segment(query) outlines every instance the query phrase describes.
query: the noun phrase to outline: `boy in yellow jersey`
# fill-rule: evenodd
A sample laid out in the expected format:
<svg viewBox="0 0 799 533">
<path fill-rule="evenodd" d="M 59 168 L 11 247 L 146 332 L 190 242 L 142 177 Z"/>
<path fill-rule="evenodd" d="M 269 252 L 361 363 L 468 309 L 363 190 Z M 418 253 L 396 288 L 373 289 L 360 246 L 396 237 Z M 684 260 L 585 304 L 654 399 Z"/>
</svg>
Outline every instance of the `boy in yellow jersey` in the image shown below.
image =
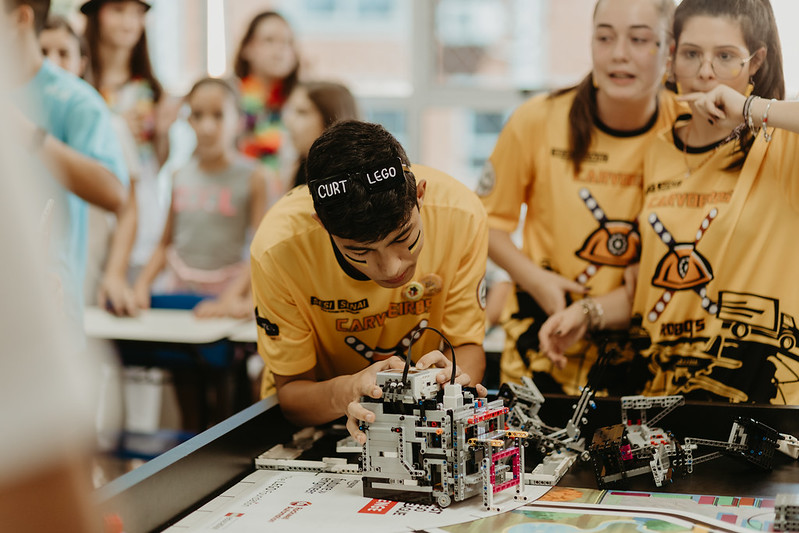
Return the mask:
<svg viewBox="0 0 799 533">
<path fill-rule="evenodd" d="M 379 396 L 374 377 L 379 370 L 401 367 L 412 338 L 423 326 L 438 328 L 455 348 L 460 383 L 474 385 L 481 381 L 486 363 L 483 349 L 487 236 L 486 215 L 477 197 L 458 181 L 434 169 L 410 164 L 402 146 L 382 126 L 350 120 L 330 128 L 313 144 L 307 159 L 308 186 L 295 188 L 275 205 L 264 218 L 251 246 L 252 279 L 258 326 L 258 349 L 266 364 L 262 395 L 276 391 L 282 408 L 290 420 L 301 425 L 316 425 L 347 415 L 350 432 L 362 442 L 366 436 L 357 429 L 357 420 L 371 421 L 374 415 L 357 402 L 362 395 Z M 413 357 L 418 367 L 449 366 L 449 360 L 438 350 L 440 338 L 426 330 L 413 344 Z M 449 378 L 446 369 L 439 374 L 440 383 Z"/>
</svg>

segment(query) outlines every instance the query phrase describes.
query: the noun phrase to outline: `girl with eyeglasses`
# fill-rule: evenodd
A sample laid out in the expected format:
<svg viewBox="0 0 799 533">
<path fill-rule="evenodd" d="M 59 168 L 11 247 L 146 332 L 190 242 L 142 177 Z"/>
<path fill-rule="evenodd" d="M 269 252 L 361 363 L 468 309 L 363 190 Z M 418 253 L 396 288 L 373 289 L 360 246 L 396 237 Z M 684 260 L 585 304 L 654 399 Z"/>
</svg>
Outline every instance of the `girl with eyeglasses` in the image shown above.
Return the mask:
<svg viewBox="0 0 799 533">
<path fill-rule="evenodd" d="M 533 97 L 517 109 L 504 127 L 477 188 L 489 215 L 490 234 L 489 257 L 509 273 L 516 286 L 504 309 L 505 348 L 501 358 L 501 382 L 519 382 L 522 376 L 532 376 L 541 391 L 579 394 L 597 357 L 597 343 L 586 339 L 553 364 L 539 349 L 538 331 L 546 319 L 579 298 L 578 308 L 585 309 L 598 330 L 605 320 L 594 298 L 621 286 L 626 265 L 637 261 L 639 241 L 634 221 L 642 202 L 643 149 L 650 137 L 673 122 L 679 111 L 674 95 L 661 89 L 669 46 L 668 31 L 675 4 L 670 0 L 599 0 L 593 16 L 592 71 L 575 87 Z M 527 205 L 521 250 L 509 238 L 517 226 L 523 202 Z"/>
<path fill-rule="evenodd" d="M 679 118 L 671 130 L 656 138 L 646 155 L 644 171 L 645 205 L 639 217 L 642 251 L 634 299 L 619 291 L 602 300 L 609 325 L 624 326 L 632 313 L 632 322 L 644 338 L 641 359 L 649 371 L 644 391 L 648 394 L 681 394 L 693 399 L 739 402 L 799 403 L 799 328 L 799 283 L 792 274 L 799 257 L 795 241 L 799 220 L 799 174 L 795 160 L 799 143 L 799 112 L 794 104 L 779 101 L 785 94 L 780 43 L 773 12 L 768 0 L 684 0 L 675 12 L 674 31 L 675 45 L 671 68 L 675 82 L 692 112 Z M 585 328 L 576 308 L 556 316 L 541 329 L 547 349 L 556 354 Z"/>
</svg>

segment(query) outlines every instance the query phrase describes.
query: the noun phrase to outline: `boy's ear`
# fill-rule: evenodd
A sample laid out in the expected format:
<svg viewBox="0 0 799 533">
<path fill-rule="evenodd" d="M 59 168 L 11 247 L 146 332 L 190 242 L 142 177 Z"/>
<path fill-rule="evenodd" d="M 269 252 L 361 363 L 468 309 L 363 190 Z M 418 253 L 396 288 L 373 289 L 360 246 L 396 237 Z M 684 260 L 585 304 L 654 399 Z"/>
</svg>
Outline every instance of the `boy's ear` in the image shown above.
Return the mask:
<svg viewBox="0 0 799 533">
<path fill-rule="evenodd" d="M 10 18 L 18 29 L 23 30 L 29 29 L 33 31 L 35 27 L 35 15 L 32 7 L 23 3 L 9 13 Z"/>
<path fill-rule="evenodd" d="M 427 182 L 424 178 L 417 183 L 417 204 L 419 208 L 421 208 L 426 192 L 426 188 Z"/>
</svg>

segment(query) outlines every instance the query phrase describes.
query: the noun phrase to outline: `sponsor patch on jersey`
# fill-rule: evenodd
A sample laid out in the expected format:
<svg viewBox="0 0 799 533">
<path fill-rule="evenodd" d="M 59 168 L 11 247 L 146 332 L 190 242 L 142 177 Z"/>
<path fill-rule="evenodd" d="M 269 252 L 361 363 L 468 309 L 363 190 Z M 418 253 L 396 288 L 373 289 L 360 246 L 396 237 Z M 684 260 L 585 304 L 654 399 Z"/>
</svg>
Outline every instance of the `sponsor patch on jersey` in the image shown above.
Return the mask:
<svg viewBox="0 0 799 533">
<path fill-rule="evenodd" d="M 482 172 L 475 190 L 476 194 L 481 197 L 486 196 L 493 190 L 496 181 L 495 170 L 490 160 L 487 160 L 483 168 Z"/>
<path fill-rule="evenodd" d="M 279 327 L 274 323 L 259 314 L 257 307 L 255 309 L 255 317 L 257 326 L 263 329 L 268 336 L 274 337 L 279 336 Z"/>
<path fill-rule="evenodd" d="M 583 162 L 590 163 L 603 163 L 608 161 L 609 157 L 607 153 L 588 152 L 583 159 Z M 570 150 L 552 148 L 550 154 L 554 157 L 567 160 L 571 159 L 572 155 L 572 151 Z"/>
<path fill-rule="evenodd" d="M 342 312 L 357 313 L 369 307 L 369 303 L 367 298 L 356 301 L 349 301 L 345 299 L 329 300 L 324 300 L 312 295 L 310 298 L 310 304 L 313 306 L 318 306 L 322 311 L 334 313 Z"/>
</svg>

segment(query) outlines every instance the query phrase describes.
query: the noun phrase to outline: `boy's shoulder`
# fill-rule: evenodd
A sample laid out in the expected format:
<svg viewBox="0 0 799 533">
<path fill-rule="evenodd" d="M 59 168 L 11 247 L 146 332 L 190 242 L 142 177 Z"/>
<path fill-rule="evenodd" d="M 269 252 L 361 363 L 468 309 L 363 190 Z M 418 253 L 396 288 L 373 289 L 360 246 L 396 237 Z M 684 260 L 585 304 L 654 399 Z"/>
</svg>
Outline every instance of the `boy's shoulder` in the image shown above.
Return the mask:
<svg viewBox="0 0 799 533">
<path fill-rule="evenodd" d="M 486 216 L 481 202 L 475 193 L 464 184 L 450 175 L 434 168 L 414 163 L 411 168 L 418 182 L 422 180 L 427 181 L 424 203 L 424 207 L 430 207 L 434 210 L 445 209 L 452 209 L 470 212 L 482 216 Z"/>
</svg>

